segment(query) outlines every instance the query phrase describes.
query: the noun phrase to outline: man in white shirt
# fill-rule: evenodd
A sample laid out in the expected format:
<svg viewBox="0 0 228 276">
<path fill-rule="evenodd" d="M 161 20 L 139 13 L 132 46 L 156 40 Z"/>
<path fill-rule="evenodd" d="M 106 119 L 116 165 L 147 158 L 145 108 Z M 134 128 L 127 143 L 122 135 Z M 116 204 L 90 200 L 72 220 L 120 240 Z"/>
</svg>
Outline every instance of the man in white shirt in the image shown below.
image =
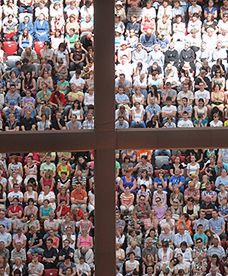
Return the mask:
<svg viewBox="0 0 228 276">
<path fill-rule="evenodd" d="M 76 268 L 78 275 L 82 275 L 91 276 L 91 270 L 90 266 L 86 263 L 84 257 L 81 256 L 79 260 L 79 264 L 76 265 Z"/>
<path fill-rule="evenodd" d="M 191 1 L 192 5 L 191 5 L 188 10 L 189 16 L 190 17 L 192 17 L 194 13 L 196 13 L 200 16 L 202 12 L 202 10 L 201 6 L 197 5 L 197 0 L 193 0 Z"/>
<path fill-rule="evenodd" d="M 178 93 L 177 97 L 177 101 L 179 105 L 182 104 L 182 100 L 183 98 L 187 98 L 188 100 L 188 104 L 191 105 L 194 99 L 194 97 L 193 93 L 189 88 L 189 84 L 187 83 L 183 83 L 182 88 L 182 90 Z"/>
<path fill-rule="evenodd" d="M 183 118 L 181 118 L 178 122 L 177 126 L 181 128 L 189 128 L 194 127 L 193 122 L 192 123 L 191 119 L 189 119 L 188 113 L 189 112 L 185 111 L 183 113 Z"/>
<path fill-rule="evenodd" d="M 136 48 L 137 49 L 133 50 L 132 55 L 132 59 L 133 63 L 142 62 L 142 63 L 146 63 L 148 58 L 148 55 L 146 50 L 144 49 L 143 48 L 141 43 L 138 43 Z"/>
<path fill-rule="evenodd" d="M 161 111 L 163 122 L 164 123 L 166 122 L 168 117 L 171 116 L 175 118 L 176 116 L 177 111 L 177 107 L 173 105 L 172 104 L 172 99 L 169 95 L 166 99 L 166 103 L 168 103 L 164 106 L 163 106 Z"/>
<path fill-rule="evenodd" d="M 210 98 L 210 92 L 207 90 L 205 90 L 205 86 L 204 82 L 200 82 L 199 85 L 199 91 L 198 89 L 195 93 L 195 104 L 198 105 L 198 101 L 200 98 L 204 100 L 205 106 L 207 106 L 209 102 Z"/>
<path fill-rule="evenodd" d="M 119 76 L 120 74 L 124 74 L 127 80 L 131 80 L 131 77 L 133 73 L 133 65 L 128 62 L 128 57 L 125 55 L 123 55 L 121 60 L 121 64 L 120 62 L 116 67 L 116 75 Z"/>
<path fill-rule="evenodd" d="M 13 191 L 11 191 L 8 195 L 8 199 L 10 203 L 12 202 L 14 198 L 16 198 L 20 201 L 18 202 L 23 202 L 23 194 L 20 190 L 20 189 L 19 185 L 15 183 L 13 186 Z"/>
<path fill-rule="evenodd" d="M 72 84 L 76 85 L 76 86 L 79 90 L 83 90 L 85 84 L 85 80 L 82 78 L 81 77 L 81 70 L 79 69 L 78 68 L 75 72 L 75 73 L 70 80 L 70 84 Z"/>
<path fill-rule="evenodd" d="M 227 55 L 226 48 L 224 47 L 222 47 L 222 45 L 221 41 L 218 41 L 215 49 L 213 50 L 212 54 L 212 58 L 214 62 L 218 60 L 216 59 L 222 59 L 225 64 L 227 63 Z"/>
<path fill-rule="evenodd" d="M 50 187 L 48 186 L 44 186 L 44 190 L 39 194 L 38 201 L 39 204 L 42 205 L 44 200 L 46 199 L 49 200 L 50 203 L 49 203 L 53 210 L 57 209 L 56 208 L 56 199 L 55 195 L 53 191 L 50 191 Z"/>
</svg>

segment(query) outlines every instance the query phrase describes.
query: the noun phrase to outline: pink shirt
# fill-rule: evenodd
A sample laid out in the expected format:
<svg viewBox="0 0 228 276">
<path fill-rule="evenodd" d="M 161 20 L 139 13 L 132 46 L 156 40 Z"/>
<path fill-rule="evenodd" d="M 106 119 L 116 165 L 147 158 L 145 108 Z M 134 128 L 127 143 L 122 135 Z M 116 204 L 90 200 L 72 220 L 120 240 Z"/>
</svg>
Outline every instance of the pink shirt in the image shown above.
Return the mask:
<svg viewBox="0 0 228 276">
<path fill-rule="evenodd" d="M 86 236 L 88 237 L 83 237 L 81 234 L 78 239 L 79 239 L 79 243 L 80 247 L 89 247 L 93 246 L 93 244 L 92 237 L 88 235 Z"/>
</svg>

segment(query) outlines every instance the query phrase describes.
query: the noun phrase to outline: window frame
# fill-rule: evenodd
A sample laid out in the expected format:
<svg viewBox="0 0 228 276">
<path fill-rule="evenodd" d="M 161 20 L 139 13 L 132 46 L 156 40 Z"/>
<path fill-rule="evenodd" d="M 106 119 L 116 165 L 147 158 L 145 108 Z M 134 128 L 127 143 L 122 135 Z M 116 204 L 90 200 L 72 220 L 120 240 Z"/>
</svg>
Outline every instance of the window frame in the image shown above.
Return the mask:
<svg viewBox="0 0 228 276">
<path fill-rule="evenodd" d="M 215 148 L 228 147 L 228 128 L 198 129 L 200 128 L 188 129 L 137 129 L 115 130 L 114 89 L 115 78 L 114 57 L 114 0 L 95 0 L 95 114 L 95 130 L 65 131 L 26 132 L 10 133 L 4 132 L 0 133 L 0 152 L 27 152 L 58 151 L 95 150 L 95 171 L 96 193 L 95 202 L 96 206 L 95 231 L 95 253 L 96 275 L 103 276 L 116 276 L 115 259 L 115 150 L 129 148 L 140 149 L 177 149 L 200 148 Z"/>
</svg>

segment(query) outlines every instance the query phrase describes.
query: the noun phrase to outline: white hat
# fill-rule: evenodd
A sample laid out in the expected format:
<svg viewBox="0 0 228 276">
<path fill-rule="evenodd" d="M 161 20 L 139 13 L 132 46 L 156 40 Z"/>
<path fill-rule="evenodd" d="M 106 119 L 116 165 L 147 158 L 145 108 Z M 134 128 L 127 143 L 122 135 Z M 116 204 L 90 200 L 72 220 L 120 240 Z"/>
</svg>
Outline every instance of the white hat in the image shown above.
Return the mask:
<svg viewBox="0 0 228 276">
<path fill-rule="evenodd" d="M 117 5 L 123 6 L 123 5 L 122 1 L 118 1 L 114 4 Z"/>
</svg>

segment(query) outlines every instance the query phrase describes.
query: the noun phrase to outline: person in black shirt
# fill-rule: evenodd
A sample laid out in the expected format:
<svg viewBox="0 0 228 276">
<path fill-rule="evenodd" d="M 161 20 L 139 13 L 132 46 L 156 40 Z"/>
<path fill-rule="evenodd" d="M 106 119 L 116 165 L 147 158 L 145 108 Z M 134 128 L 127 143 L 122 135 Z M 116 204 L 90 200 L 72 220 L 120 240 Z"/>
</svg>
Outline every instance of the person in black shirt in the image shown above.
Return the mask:
<svg viewBox="0 0 228 276">
<path fill-rule="evenodd" d="M 27 110 L 26 109 L 25 116 L 26 117 L 22 118 L 21 123 L 21 130 L 23 131 L 36 130 L 36 119 L 31 117 L 31 111 Z"/>
<path fill-rule="evenodd" d="M 161 73 L 162 75 L 162 70 L 160 66 L 159 66 L 157 62 L 153 62 L 153 64 L 152 65 L 148 67 L 148 74 L 152 74 L 153 72 L 157 72 L 159 76 Z"/>
<path fill-rule="evenodd" d="M 69 240 L 67 239 L 65 239 L 63 243 L 63 248 L 60 250 L 59 255 L 59 260 L 60 262 L 64 262 L 66 256 L 67 258 L 67 256 L 71 258 L 69 259 L 72 261 L 74 261 L 74 249 L 69 246 L 70 244 Z"/>
<path fill-rule="evenodd" d="M 94 43 L 94 35 L 90 32 L 88 33 L 87 34 L 82 36 L 80 40 L 83 46 L 87 51 L 88 47 L 93 47 Z"/>
<path fill-rule="evenodd" d="M 38 232 L 37 231 L 35 226 L 33 225 L 32 225 L 28 234 L 27 235 L 27 239 L 28 253 L 27 251 L 28 256 L 30 256 L 36 253 L 40 255 L 42 255 L 43 251 L 44 251 L 42 247 L 43 243 L 42 239 L 42 235 Z"/>
<path fill-rule="evenodd" d="M 184 47 L 185 48 L 181 50 L 180 55 L 180 68 L 182 68 L 185 63 L 189 63 L 189 66 L 190 64 L 192 70 L 195 71 L 195 55 L 194 51 L 190 48 L 190 43 L 188 42 L 186 42 Z"/>
<path fill-rule="evenodd" d="M 197 91 L 198 90 L 200 86 L 199 87 L 199 83 L 203 82 L 205 85 L 205 89 L 209 91 L 211 91 L 212 88 L 210 79 L 205 75 L 207 75 L 207 71 L 205 69 L 201 68 L 200 73 L 196 78 L 195 81 L 195 91 Z"/>
<path fill-rule="evenodd" d="M 146 127 L 149 128 L 159 128 L 161 127 L 158 116 L 156 115 L 154 115 L 151 119 L 151 120 L 146 123 Z"/>
<path fill-rule="evenodd" d="M 206 196 L 205 201 L 204 200 L 200 206 L 200 209 L 204 211 L 206 215 L 205 218 L 209 220 L 210 219 L 212 218 L 212 211 L 216 210 L 215 204 L 211 202 L 211 198 L 210 196 Z"/>
<path fill-rule="evenodd" d="M 174 47 L 174 43 L 172 42 L 171 41 L 169 47 L 166 51 L 164 55 L 165 57 L 165 68 L 169 62 L 170 63 L 176 67 L 178 68 L 179 62 L 179 56 L 178 52 Z"/>
<path fill-rule="evenodd" d="M 51 123 L 51 128 L 57 130 L 62 130 L 66 129 L 65 125 L 65 121 L 63 120 L 61 116 L 61 112 L 57 111 L 55 115 L 53 117 Z"/>
<path fill-rule="evenodd" d="M 54 268 L 56 267 L 56 263 L 57 255 L 58 255 L 57 251 L 53 246 L 53 240 L 50 238 L 48 238 L 46 242 L 46 248 L 44 249 L 43 256 L 43 262 L 45 269 L 49 269 Z"/>
</svg>

